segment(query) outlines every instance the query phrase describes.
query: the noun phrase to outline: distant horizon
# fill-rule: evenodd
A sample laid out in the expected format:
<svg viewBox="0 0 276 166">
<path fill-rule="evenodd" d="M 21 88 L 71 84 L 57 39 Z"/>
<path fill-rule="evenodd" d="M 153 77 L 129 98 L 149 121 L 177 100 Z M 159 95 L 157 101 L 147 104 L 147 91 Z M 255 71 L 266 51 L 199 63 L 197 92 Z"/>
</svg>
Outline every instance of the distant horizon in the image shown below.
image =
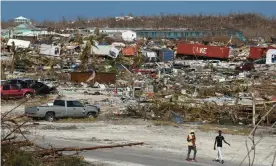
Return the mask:
<svg viewBox="0 0 276 166">
<path fill-rule="evenodd" d="M 105 1 L 102 2 L 98 1 L 47 1 L 26 1 L 28 2 L 20 1 L 17 2 L 13 1 L 1 1 L 1 21 L 6 21 L 11 20 L 17 17 L 22 16 L 32 20 L 40 22 L 45 20 L 52 21 L 61 21 L 63 17 L 68 21 L 74 21 L 79 17 L 87 19 L 103 18 L 112 17 L 125 16 L 131 13 L 134 17 L 145 16 L 156 16 L 162 13 L 166 15 L 168 14 L 193 15 L 227 15 L 233 13 L 241 14 L 246 13 L 256 13 L 269 18 L 276 17 L 276 9 L 275 11 L 276 2 L 270 1 L 265 2 L 261 1 L 257 2 L 258 1 L 234 1 L 230 2 L 224 1 L 213 1 L 209 2 L 205 1 L 182 1 L 166 2 L 162 1 L 158 2 L 154 1 L 120 1 L 116 2 L 112 1 L 109 2 Z"/>
</svg>

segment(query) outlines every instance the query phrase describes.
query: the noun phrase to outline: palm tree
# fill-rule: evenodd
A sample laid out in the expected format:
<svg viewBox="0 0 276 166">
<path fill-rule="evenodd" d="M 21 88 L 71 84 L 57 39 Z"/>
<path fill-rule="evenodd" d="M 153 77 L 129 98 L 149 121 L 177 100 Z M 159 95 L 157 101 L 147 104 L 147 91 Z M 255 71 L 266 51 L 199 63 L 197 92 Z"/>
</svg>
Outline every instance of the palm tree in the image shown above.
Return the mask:
<svg viewBox="0 0 276 166">
<path fill-rule="evenodd" d="M 14 70 L 14 65 L 16 57 L 16 51 L 15 44 L 13 41 L 12 44 L 11 51 L 13 52 L 11 64 L 10 67 L 11 65 L 10 70 L 10 74 L 13 74 Z"/>
<path fill-rule="evenodd" d="M 88 68 L 88 62 L 91 52 L 91 43 L 92 42 L 88 41 L 87 42 L 84 49 L 83 50 L 80 56 L 81 64 L 81 71 L 86 71 Z"/>
<path fill-rule="evenodd" d="M 5 72 L 6 64 L 5 63 L 1 61 L 1 80 L 5 80 L 6 78 Z"/>
<path fill-rule="evenodd" d="M 96 59 L 94 54 L 92 50 L 94 48 L 92 47 L 97 47 L 96 44 L 95 39 L 93 39 L 96 37 L 91 35 L 89 36 L 83 40 L 86 40 L 87 41 L 85 46 L 81 54 L 79 59 L 81 60 L 81 71 L 87 71 L 88 67 L 88 62 L 91 55 L 91 51 L 92 53 L 92 64 L 94 68 L 95 66 Z"/>
<path fill-rule="evenodd" d="M 137 56 L 135 57 L 133 66 L 136 67 L 141 67 L 141 66 L 143 63 L 143 56 L 140 50 L 137 51 Z"/>
</svg>

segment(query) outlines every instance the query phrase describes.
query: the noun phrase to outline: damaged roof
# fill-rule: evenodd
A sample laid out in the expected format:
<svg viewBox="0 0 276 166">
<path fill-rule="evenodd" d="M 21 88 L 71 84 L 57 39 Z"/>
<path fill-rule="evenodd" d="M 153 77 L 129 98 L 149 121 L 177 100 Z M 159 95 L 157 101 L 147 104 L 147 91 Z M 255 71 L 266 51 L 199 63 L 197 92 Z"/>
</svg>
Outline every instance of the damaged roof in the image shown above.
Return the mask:
<svg viewBox="0 0 276 166">
<path fill-rule="evenodd" d="M 30 30 L 37 30 L 39 29 L 32 24 L 24 23 L 22 24 L 21 24 L 15 27 L 14 29 L 17 30 L 27 29 Z"/>
</svg>

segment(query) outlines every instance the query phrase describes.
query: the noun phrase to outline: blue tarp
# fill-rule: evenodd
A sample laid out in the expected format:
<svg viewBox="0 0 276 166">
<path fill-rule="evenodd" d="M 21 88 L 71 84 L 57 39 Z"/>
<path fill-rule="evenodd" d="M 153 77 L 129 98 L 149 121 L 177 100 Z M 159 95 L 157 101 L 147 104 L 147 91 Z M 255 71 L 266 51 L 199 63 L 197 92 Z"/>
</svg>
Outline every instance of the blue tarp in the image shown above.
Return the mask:
<svg viewBox="0 0 276 166">
<path fill-rule="evenodd" d="M 184 122 L 183 118 L 174 112 L 172 111 L 171 121 L 181 124 L 185 123 Z"/>
</svg>

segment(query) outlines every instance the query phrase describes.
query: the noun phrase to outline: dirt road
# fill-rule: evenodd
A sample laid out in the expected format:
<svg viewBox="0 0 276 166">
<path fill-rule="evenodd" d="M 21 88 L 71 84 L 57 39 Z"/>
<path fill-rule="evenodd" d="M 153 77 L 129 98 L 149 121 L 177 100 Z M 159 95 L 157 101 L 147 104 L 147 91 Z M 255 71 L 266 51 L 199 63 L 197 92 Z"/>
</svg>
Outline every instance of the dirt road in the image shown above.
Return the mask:
<svg viewBox="0 0 276 166">
<path fill-rule="evenodd" d="M 160 126 L 156 126 L 149 122 L 145 122 L 142 120 L 134 120 L 127 123 L 129 124 L 113 124 L 115 123 L 101 121 L 93 123 L 53 123 L 43 122 L 32 131 L 37 135 L 42 136 L 46 139 L 49 138 L 61 139 L 64 143 L 59 144 L 53 141 L 54 144 L 61 145 L 73 145 L 78 146 L 82 144 L 86 145 L 90 144 L 97 145 L 105 145 L 135 142 L 144 142 L 146 145 L 136 148 L 126 148 L 118 150 L 105 150 L 101 151 L 85 152 L 84 156 L 91 160 L 99 159 L 109 161 L 119 161 L 128 162 L 145 165 L 162 165 L 184 165 L 187 152 L 186 137 L 192 127 L 194 128 L 196 133 L 197 139 L 198 158 L 201 162 L 195 164 L 214 164 L 211 160 L 216 157 L 217 151 L 213 150 L 214 139 L 216 135 L 216 133 L 198 131 L 195 126 L 188 127 Z M 246 150 L 244 142 L 245 136 L 229 135 L 225 134 L 224 136 L 231 145 L 232 146 L 224 145 L 223 150 L 224 159 L 226 163 L 230 163 L 235 165 L 241 161 L 246 154 Z M 275 137 L 264 137 L 260 144 L 255 148 L 257 149 L 255 165 L 270 165 L 273 159 L 273 155 L 269 156 L 269 154 L 275 150 L 276 142 Z"/>
<path fill-rule="evenodd" d="M 125 166 L 129 165 L 134 166 L 189 166 L 187 165 L 198 166 L 221 165 L 220 163 L 216 163 L 207 158 L 198 157 L 198 162 L 189 162 L 185 161 L 186 153 L 180 154 L 172 153 L 163 151 L 145 148 L 140 146 L 135 147 L 119 148 L 90 151 L 86 151 L 81 153 L 87 161 L 94 163 L 98 163 L 110 166 L 116 165 L 117 166 Z M 50 143 L 58 147 L 65 147 L 69 145 L 71 146 L 84 147 L 88 147 L 94 145 L 93 143 L 86 141 L 67 140 L 47 137 L 42 138 L 44 139 L 36 139 L 36 141 L 39 145 L 46 146 Z M 229 166 L 238 165 L 233 162 L 228 162 L 223 165 Z"/>
</svg>

